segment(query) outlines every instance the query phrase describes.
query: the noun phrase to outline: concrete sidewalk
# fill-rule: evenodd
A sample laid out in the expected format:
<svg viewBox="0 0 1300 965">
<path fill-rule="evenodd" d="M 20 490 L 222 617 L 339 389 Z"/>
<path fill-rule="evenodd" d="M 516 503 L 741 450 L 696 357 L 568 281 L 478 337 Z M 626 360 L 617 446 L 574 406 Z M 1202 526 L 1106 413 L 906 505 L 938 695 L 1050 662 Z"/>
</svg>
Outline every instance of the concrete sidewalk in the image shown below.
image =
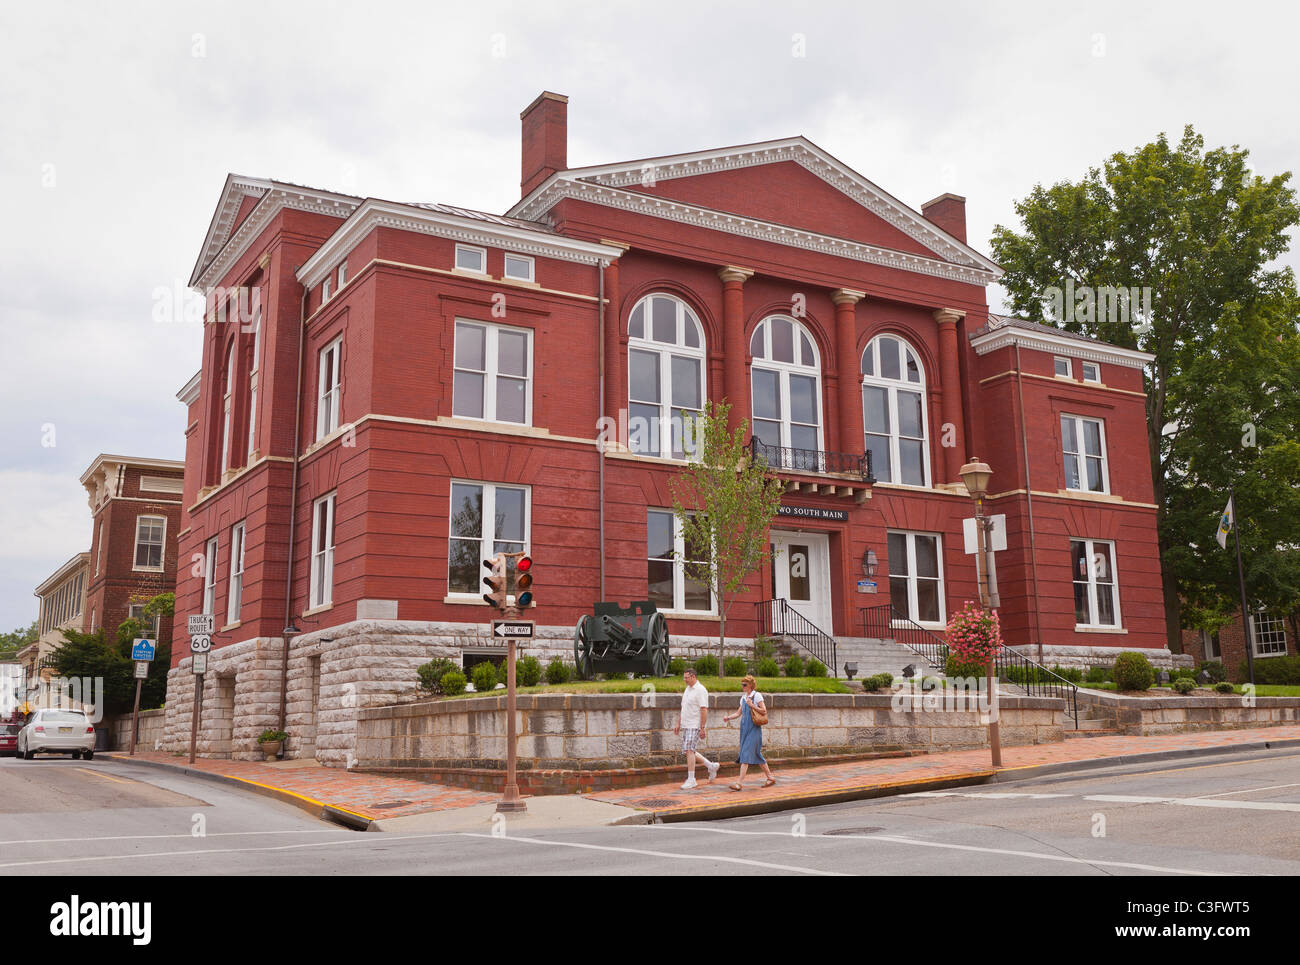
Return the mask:
<svg viewBox="0 0 1300 965">
<path fill-rule="evenodd" d="M 764 790 L 761 770 L 751 768 L 744 791 L 729 791 L 738 768 L 727 764 L 717 782 L 684 792 L 680 786 L 685 773 L 670 782 L 583 795 L 531 797 L 527 814 L 506 815 L 511 830 L 712 819 L 795 809 L 907 792 L 1027 778 L 1082 769 L 1270 747 L 1300 747 L 1300 725 L 1146 737 L 1118 736 L 1003 749 L 1001 770 L 993 771 L 987 749 L 781 770 L 779 760 L 772 764 L 778 783 Z M 185 757 L 143 750 L 130 758 L 123 751 L 101 756 L 107 759 L 166 767 L 272 796 L 358 829 L 420 831 L 491 829 L 498 795 L 399 778 L 355 773 L 298 761 L 267 763 L 201 759 L 191 766 Z"/>
</svg>

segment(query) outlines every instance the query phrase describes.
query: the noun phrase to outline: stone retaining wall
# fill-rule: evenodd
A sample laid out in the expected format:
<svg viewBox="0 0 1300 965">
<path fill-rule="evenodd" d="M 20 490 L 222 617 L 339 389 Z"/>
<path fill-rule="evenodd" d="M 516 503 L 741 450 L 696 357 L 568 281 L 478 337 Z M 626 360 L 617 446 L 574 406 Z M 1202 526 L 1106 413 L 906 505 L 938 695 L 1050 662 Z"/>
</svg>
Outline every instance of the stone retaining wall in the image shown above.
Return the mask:
<svg viewBox="0 0 1300 965">
<path fill-rule="evenodd" d="M 518 696 L 518 767 L 526 769 L 595 769 L 664 766 L 681 760 L 680 740 L 671 732 L 678 716 L 680 697 L 663 694 L 547 694 Z M 764 753 L 772 757 L 902 750 L 940 751 L 986 747 L 987 730 L 975 706 L 945 709 L 918 698 L 852 694 L 766 694 L 772 720 L 764 729 Z M 506 716 L 504 696 L 431 701 L 361 710 L 358 722 L 356 764 L 365 768 L 501 768 L 506 749 Z M 1063 703 L 1052 698 L 1002 697 L 1001 738 L 1005 745 L 1035 744 L 1063 740 Z M 738 749 L 739 724 L 724 725 L 721 717 L 737 708 L 739 694 L 710 695 L 710 725 L 707 743 L 700 748 L 708 755 L 732 760 Z"/>
<path fill-rule="evenodd" d="M 1152 696 L 1124 696 L 1080 689 L 1078 697 L 1081 717 L 1093 720 L 1103 720 L 1123 734 L 1143 736 L 1211 730 L 1247 729 L 1300 723 L 1300 697 L 1254 697 L 1252 707 L 1242 695 Z"/>
<path fill-rule="evenodd" d="M 154 750 L 161 747 L 164 732 L 165 710 L 161 708 L 140 712 L 137 750 Z M 105 723 L 110 732 L 110 749 L 129 751 L 132 731 L 132 715 L 127 713 Z"/>
</svg>

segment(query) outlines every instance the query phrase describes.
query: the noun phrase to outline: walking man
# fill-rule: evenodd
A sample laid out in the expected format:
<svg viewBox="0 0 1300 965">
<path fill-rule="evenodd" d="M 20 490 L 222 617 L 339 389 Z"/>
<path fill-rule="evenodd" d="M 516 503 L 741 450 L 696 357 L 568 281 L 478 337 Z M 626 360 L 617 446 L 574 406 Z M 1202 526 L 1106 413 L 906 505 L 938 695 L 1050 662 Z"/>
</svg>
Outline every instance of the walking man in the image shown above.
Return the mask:
<svg viewBox="0 0 1300 965">
<path fill-rule="evenodd" d="M 697 787 L 695 772 L 697 760 L 706 766 L 708 774 L 708 783 L 712 784 L 718 773 L 719 763 L 709 761 L 697 749 L 698 743 L 706 738 L 708 710 L 708 693 L 705 687 L 699 683 L 694 669 L 686 669 L 683 675 L 685 686 L 683 693 L 678 724 L 674 727 L 674 733 L 682 736 L 682 746 L 686 756 L 688 775 L 682 789 L 691 789 Z"/>
</svg>

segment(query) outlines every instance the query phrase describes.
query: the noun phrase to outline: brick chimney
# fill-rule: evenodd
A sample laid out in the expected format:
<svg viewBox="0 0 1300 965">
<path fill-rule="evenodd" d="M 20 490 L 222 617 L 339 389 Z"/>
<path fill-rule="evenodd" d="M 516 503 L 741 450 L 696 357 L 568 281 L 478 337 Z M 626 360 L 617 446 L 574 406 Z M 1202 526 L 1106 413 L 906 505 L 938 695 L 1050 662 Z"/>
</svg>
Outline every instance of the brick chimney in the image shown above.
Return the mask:
<svg viewBox="0 0 1300 965">
<path fill-rule="evenodd" d="M 552 174 L 567 167 L 567 96 L 544 91 L 521 113 L 522 141 L 521 196 L 525 196 Z"/>
<path fill-rule="evenodd" d="M 922 205 L 921 212 L 925 218 L 962 242 L 966 243 L 966 227 L 965 198 L 951 193 L 945 193 Z"/>
</svg>

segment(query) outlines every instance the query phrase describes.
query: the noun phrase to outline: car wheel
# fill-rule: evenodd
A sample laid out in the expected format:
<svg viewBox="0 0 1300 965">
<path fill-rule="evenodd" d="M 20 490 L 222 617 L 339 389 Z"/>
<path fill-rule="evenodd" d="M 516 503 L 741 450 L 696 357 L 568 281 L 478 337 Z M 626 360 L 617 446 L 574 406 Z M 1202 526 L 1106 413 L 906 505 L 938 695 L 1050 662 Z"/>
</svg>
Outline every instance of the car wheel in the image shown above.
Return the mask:
<svg viewBox="0 0 1300 965">
<path fill-rule="evenodd" d="M 83 753 L 83 759 L 86 761 L 90 761 L 93 759 L 94 753 L 93 751 L 88 751 Z"/>
<path fill-rule="evenodd" d="M 81 760 L 83 754 L 79 751 L 74 751 L 70 753 L 73 760 Z"/>
<path fill-rule="evenodd" d="M 24 759 L 29 761 L 34 759 L 35 752 L 29 749 L 24 753 Z"/>
</svg>

